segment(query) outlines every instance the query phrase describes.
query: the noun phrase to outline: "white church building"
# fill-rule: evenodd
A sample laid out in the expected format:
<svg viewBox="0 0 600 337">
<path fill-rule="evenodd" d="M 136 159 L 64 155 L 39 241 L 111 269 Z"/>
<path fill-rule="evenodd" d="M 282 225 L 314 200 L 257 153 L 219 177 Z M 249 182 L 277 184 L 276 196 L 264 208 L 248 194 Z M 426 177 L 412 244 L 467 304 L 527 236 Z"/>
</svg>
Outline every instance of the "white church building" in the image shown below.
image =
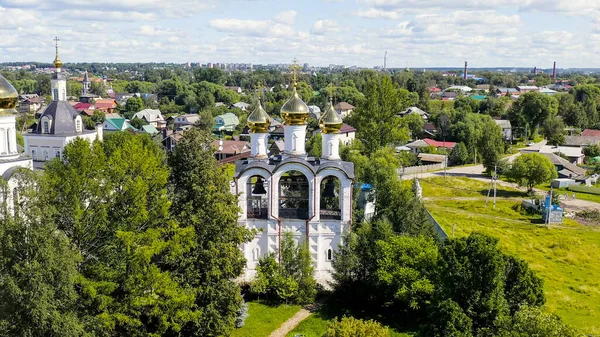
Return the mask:
<svg viewBox="0 0 600 337">
<path fill-rule="evenodd" d="M 13 191 L 17 184 L 13 175 L 17 169 L 22 168 L 33 170 L 32 160 L 26 154 L 18 153 L 17 140 L 16 117 L 20 113 L 15 109 L 18 99 L 18 93 L 12 85 L 0 74 L 0 175 L 8 184 L 10 191 L 7 202 L 8 207 L 12 210 L 12 205 Z"/>
<path fill-rule="evenodd" d="M 46 106 L 35 129 L 30 132 L 23 135 L 24 139 L 25 151 L 35 161 L 45 162 L 54 158 L 62 158 L 62 154 L 64 149 L 67 144 L 77 138 L 81 138 L 86 139 L 92 142 L 97 139 L 102 141 L 103 135 L 102 125 L 96 126 L 96 130 L 90 131 L 84 129 L 82 118 L 72 105 L 67 100 L 66 77 L 62 72 L 62 66 L 63 64 L 58 55 L 58 43 L 56 46 L 56 56 L 54 62 L 55 71 L 52 76 L 51 83 L 51 89 L 53 101 Z"/>
<path fill-rule="evenodd" d="M 291 232 L 298 243 L 307 243 L 316 270 L 315 277 L 319 283 L 325 283 L 331 279 L 333 253 L 341 242 L 343 234 L 350 229 L 352 222 L 352 193 L 354 177 L 354 163 L 341 161 L 339 154 L 339 132 L 343 122 L 331 104 L 319 122 L 322 133 L 322 158 L 308 157 L 305 149 L 306 131 L 309 108 L 298 96 L 294 82 L 293 95 L 281 108 L 281 115 L 284 120 L 284 151 L 281 156 L 269 158 L 267 154 L 267 137 L 271 120 L 260 104 L 248 117 L 248 125 L 251 135 L 251 155 L 249 159 L 237 161 L 232 192 L 238 194 L 240 211 L 238 223 L 251 229 L 257 229 L 257 233 L 253 240 L 242 247 L 247 263 L 243 279 L 248 282 L 254 278 L 259 258 L 271 252 L 278 256 L 281 240 L 285 232 Z"/>
</svg>

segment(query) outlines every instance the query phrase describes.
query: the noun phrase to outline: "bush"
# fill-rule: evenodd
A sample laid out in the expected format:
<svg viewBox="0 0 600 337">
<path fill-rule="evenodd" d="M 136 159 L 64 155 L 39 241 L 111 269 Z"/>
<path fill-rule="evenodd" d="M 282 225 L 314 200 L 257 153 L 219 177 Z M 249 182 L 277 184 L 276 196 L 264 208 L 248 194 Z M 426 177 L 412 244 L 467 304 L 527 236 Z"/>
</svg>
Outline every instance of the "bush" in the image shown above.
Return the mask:
<svg viewBox="0 0 600 337">
<path fill-rule="evenodd" d="M 589 187 L 581 185 L 569 185 L 568 188 L 569 191 L 584 193 L 598 195 L 600 195 L 600 188 Z"/>
<path fill-rule="evenodd" d="M 335 319 L 328 324 L 327 331 L 323 337 L 389 337 L 390 335 L 388 329 L 383 326 L 379 323 L 373 320 L 362 320 L 351 317 L 343 317 L 341 320 Z"/>
</svg>

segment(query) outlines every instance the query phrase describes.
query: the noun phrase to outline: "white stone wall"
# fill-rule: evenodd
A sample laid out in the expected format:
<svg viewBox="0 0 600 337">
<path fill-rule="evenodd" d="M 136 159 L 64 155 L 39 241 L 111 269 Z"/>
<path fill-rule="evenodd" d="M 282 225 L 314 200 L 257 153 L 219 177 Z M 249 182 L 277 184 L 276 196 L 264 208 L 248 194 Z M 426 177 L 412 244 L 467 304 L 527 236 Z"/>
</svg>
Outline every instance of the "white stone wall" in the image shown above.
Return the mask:
<svg viewBox="0 0 600 337">
<path fill-rule="evenodd" d="M 257 234 L 252 241 L 243 245 L 242 250 L 247 261 L 243 280 L 250 281 L 254 278 L 259 257 L 269 253 L 278 253 L 280 239 L 285 232 L 291 232 L 297 242 L 306 242 L 308 234 L 309 249 L 315 266 L 315 278 L 322 284 L 326 285 L 331 279 L 331 261 L 328 257 L 336 251 L 342 240 L 343 233 L 349 229 L 351 223 L 352 193 L 352 180 L 347 177 L 345 173 L 335 168 L 327 168 L 319 171 L 316 175 L 304 165 L 297 163 L 287 163 L 279 167 L 273 174 L 262 168 L 252 168 L 244 172 L 236 181 L 235 191 L 239 196 L 238 202 L 241 210 L 238 221 L 239 225 L 257 230 Z M 283 174 L 292 170 L 300 171 L 307 177 L 309 188 L 309 219 L 279 219 L 279 181 Z M 341 220 L 320 219 L 320 185 L 327 176 L 334 176 L 340 180 L 340 200 Z M 261 176 L 265 181 L 266 197 L 268 208 L 268 219 L 247 219 L 247 212 L 248 180 L 254 176 Z"/>
<path fill-rule="evenodd" d="M 306 125 L 284 125 L 284 154 L 297 156 L 306 154 L 305 148 L 306 134 Z"/>
<path fill-rule="evenodd" d="M 66 145 L 67 144 L 77 138 L 87 139 L 88 141 L 92 142 L 97 139 L 98 133 L 87 133 L 74 136 L 63 136 L 32 134 L 24 134 L 25 148 L 25 152 L 35 161 L 46 161 L 58 157 L 62 157 L 63 152 Z"/>
</svg>

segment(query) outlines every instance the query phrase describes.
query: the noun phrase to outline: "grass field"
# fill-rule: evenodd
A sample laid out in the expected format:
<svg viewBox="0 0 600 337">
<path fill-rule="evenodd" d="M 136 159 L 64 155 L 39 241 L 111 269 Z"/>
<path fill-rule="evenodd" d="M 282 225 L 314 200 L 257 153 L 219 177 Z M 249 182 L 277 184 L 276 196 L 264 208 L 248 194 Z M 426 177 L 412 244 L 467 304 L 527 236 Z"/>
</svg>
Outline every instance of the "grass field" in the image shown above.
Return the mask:
<svg viewBox="0 0 600 337">
<path fill-rule="evenodd" d="M 300 310 L 301 306 L 291 305 L 270 306 L 257 302 L 249 302 L 249 316 L 246 318 L 245 325 L 241 328 L 234 330 L 230 337 L 267 337 L 283 323 Z"/>
<path fill-rule="evenodd" d="M 558 314 L 569 324 L 589 334 L 600 334 L 600 228 L 584 226 L 566 218 L 562 225 L 554 225 L 547 229 L 541 225 L 540 216 L 524 214 L 518 208 L 520 199 L 515 191 L 501 186 L 502 196 L 494 209 L 491 204 L 484 208 L 485 197 L 481 191 L 487 191 L 487 185 L 483 182 L 462 178 L 453 178 L 444 185 L 436 178 L 430 181 L 421 179 L 426 204 L 431 213 L 450 236 L 453 228 L 456 237 L 464 236 L 474 231 L 482 232 L 499 238 L 502 249 L 523 258 L 544 280 L 547 303 L 547 309 Z M 472 197 L 468 200 L 460 200 L 460 197 Z"/>
<path fill-rule="evenodd" d="M 315 313 L 303 321 L 291 332 L 286 337 L 293 337 L 299 334 L 305 337 L 322 337 L 327 330 L 327 326 L 331 318 L 327 315 L 320 312 Z M 389 331 L 391 337 L 409 337 L 414 336 L 411 334 L 397 332 L 390 328 Z"/>
</svg>

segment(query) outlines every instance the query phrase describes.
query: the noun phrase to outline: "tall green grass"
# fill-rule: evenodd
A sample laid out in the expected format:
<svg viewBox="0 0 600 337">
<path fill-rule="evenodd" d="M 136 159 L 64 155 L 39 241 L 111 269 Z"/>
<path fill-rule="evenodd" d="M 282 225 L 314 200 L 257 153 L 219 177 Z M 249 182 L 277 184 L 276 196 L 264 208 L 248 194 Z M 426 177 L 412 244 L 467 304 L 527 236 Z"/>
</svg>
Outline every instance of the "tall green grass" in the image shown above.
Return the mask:
<svg viewBox="0 0 600 337">
<path fill-rule="evenodd" d="M 427 189 L 427 183 L 422 183 L 424 197 L 443 195 L 449 198 L 432 198 L 425 201 L 428 209 L 448 234 L 452 236 L 453 226 L 455 237 L 465 236 L 474 231 L 482 232 L 499 238 L 502 249 L 527 261 L 532 269 L 536 271 L 544 280 L 544 284 L 548 311 L 558 314 L 569 324 L 589 334 L 600 334 L 600 228 L 581 225 L 567 218 L 562 225 L 552 225 L 549 230 L 542 224 L 540 215 L 527 215 L 518 208 L 521 198 L 507 198 L 499 200 L 495 208 L 490 205 L 484 207 L 484 200 L 455 200 L 449 199 L 457 193 L 455 188 L 445 188 L 434 182 L 435 188 Z M 473 192 L 459 192 L 464 195 L 475 195 L 482 188 L 477 182 L 461 182 L 462 186 L 471 186 Z"/>
</svg>

